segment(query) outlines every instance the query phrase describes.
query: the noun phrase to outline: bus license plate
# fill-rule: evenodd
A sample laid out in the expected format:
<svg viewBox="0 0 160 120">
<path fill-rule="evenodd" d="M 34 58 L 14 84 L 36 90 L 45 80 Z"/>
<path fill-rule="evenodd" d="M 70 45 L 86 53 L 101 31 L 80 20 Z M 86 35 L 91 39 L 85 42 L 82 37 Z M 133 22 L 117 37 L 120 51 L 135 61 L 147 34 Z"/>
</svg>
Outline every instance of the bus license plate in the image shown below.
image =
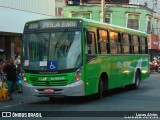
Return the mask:
<svg viewBox="0 0 160 120">
<path fill-rule="evenodd" d="M 54 89 L 47 88 L 43 90 L 45 91 L 43 92 L 48 93 L 53 93 L 54 91 Z"/>
</svg>

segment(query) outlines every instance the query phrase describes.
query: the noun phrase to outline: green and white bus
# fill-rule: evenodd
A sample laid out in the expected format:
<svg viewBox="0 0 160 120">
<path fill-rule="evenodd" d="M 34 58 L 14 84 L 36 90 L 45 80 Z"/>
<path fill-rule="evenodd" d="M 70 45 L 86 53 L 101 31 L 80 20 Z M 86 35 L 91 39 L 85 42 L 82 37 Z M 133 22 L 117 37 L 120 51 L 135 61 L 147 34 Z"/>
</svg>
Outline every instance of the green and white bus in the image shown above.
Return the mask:
<svg viewBox="0 0 160 120">
<path fill-rule="evenodd" d="M 122 27 L 114 25 L 91 20 L 86 19 L 82 18 L 55 18 L 51 19 L 47 19 L 28 22 L 25 25 L 23 36 L 22 65 L 24 72 L 23 81 L 23 89 L 24 89 L 36 96 L 43 97 L 47 97 L 51 98 L 65 96 L 86 96 L 94 94 L 98 98 L 102 98 L 103 92 L 107 94 L 107 90 L 126 86 L 131 85 L 135 88 L 139 87 L 141 81 L 148 77 L 149 77 L 149 58 L 148 51 L 147 34 L 143 32 Z"/>
</svg>

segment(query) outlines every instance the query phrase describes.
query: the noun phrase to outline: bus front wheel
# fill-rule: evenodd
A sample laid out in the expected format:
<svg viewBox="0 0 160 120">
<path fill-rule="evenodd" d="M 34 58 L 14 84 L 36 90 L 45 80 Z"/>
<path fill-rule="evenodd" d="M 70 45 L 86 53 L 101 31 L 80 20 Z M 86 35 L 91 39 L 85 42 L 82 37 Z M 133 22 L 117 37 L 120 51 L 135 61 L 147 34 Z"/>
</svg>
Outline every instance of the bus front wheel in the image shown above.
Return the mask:
<svg viewBox="0 0 160 120">
<path fill-rule="evenodd" d="M 55 98 L 53 97 L 49 97 L 49 101 L 51 102 L 55 100 Z"/>
<path fill-rule="evenodd" d="M 102 99 L 103 97 L 103 83 L 101 79 L 99 81 L 98 88 L 97 99 Z"/>
</svg>

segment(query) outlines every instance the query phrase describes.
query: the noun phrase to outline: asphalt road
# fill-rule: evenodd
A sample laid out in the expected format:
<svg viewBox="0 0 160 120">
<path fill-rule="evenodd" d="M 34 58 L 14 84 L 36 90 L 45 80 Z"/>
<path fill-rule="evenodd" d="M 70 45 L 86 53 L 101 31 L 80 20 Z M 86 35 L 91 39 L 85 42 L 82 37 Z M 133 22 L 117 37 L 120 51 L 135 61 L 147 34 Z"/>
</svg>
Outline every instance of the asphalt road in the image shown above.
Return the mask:
<svg viewBox="0 0 160 120">
<path fill-rule="evenodd" d="M 140 88 L 136 90 L 129 89 L 125 89 L 123 88 L 110 91 L 108 95 L 105 95 L 103 99 L 99 100 L 95 100 L 89 97 L 81 98 L 67 98 L 55 99 L 55 100 L 51 102 L 46 98 L 41 98 L 30 96 L 25 96 L 22 94 L 15 93 L 14 96 L 14 101 L 0 101 L 0 111 L 25 112 L 27 111 L 32 112 L 36 112 L 34 111 L 41 113 L 43 117 L 43 115 L 51 116 L 52 118 L 57 120 L 62 119 L 69 120 L 76 119 L 80 119 L 84 118 L 89 119 L 99 119 L 97 120 L 103 119 L 107 120 L 116 119 L 120 120 L 121 119 L 133 119 L 135 120 L 135 118 L 126 118 L 128 117 L 140 115 L 146 115 L 150 113 L 152 114 L 149 119 L 160 119 L 160 74 L 152 74 L 151 76 L 141 83 Z M 49 117 L 45 117 L 45 119 L 52 119 Z M 123 118 L 122 115 L 126 115 Z M 39 120 L 44 118 L 37 118 L 39 119 Z M 147 118 L 148 117 L 144 118 L 146 120 Z M 83 112 L 86 111 L 88 112 Z"/>
</svg>

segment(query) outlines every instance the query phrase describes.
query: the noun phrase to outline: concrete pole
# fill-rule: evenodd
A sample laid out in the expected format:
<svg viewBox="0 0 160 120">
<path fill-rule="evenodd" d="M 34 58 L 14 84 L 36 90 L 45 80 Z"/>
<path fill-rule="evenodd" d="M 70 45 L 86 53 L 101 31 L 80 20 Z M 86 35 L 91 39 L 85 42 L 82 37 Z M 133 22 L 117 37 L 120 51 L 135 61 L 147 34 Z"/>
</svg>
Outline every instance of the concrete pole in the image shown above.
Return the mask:
<svg viewBox="0 0 160 120">
<path fill-rule="evenodd" d="M 63 6 L 67 6 L 67 1 L 65 0 L 63 0 Z"/>
<path fill-rule="evenodd" d="M 105 22 L 104 18 L 105 12 L 104 8 L 105 10 L 105 0 L 101 0 L 101 11 L 100 20 L 101 22 Z"/>
<path fill-rule="evenodd" d="M 83 4 L 82 0 L 80 0 L 80 5 L 84 5 Z"/>
</svg>

